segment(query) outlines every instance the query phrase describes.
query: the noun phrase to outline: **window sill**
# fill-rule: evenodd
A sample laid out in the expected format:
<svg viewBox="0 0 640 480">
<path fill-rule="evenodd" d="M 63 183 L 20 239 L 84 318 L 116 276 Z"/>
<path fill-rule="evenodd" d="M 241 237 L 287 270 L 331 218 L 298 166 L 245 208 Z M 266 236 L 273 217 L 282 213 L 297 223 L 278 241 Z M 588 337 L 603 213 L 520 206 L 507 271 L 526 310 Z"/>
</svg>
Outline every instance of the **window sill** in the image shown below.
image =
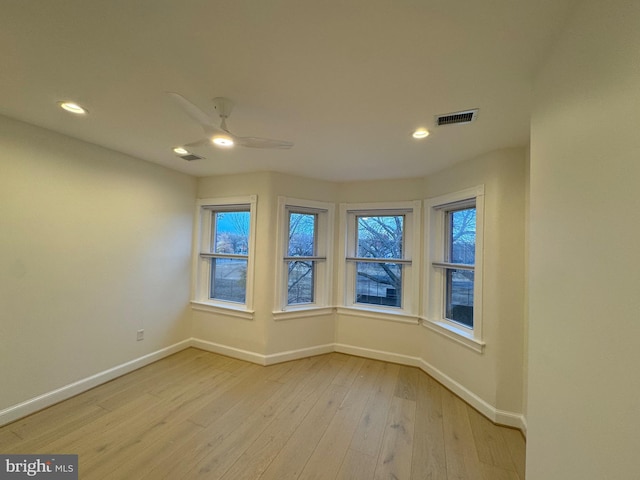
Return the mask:
<svg viewBox="0 0 640 480">
<path fill-rule="evenodd" d="M 223 315 L 230 316 L 247 320 L 253 320 L 255 311 L 251 310 L 247 310 L 244 306 L 227 305 L 208 303 L 210 302 L 195 301 L 191 301 L 191 306 L 192 310 Z"/>
<path fill-rule="evenodd" d="M 444 336 L 478 353 L 482 354 L 486 344 L 483 342 L 474 338 L 472 332 L 460 327 L 459 328 L 442 321 L 436 321 L 421 317 L 423 326 Z"/>
<path fill-rule="evenodd" d="M 333 314 L 335 308 L 326 306 L 311 306 L 309 307 L 292 307 L 288 310 L 276 311 L 272 312 L 274 321 L 287 320 L 301 318 L 315 317 Z"/>
<path fill-rule="evenodd" d="M 371 308 L 355 307 L 351 306 L 349 307 L 337 307 L 337 313 L 345 315 L 363 317 L 396 322 L 417 325 L 419 322 L 419 317 L 402 312 L 394 312 L 386 310 Z"/>
</svg>

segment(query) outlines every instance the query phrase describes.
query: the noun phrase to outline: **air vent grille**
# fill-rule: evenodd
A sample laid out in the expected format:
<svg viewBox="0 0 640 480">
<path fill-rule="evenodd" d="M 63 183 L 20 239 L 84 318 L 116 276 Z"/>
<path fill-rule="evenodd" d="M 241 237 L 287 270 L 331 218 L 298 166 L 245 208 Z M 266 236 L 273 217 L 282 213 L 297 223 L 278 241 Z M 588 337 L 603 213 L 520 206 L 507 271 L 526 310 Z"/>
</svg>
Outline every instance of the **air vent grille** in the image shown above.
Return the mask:
<svg viewBox="0 0 640 480">
<path fill-rule="evenodd" d="M 189 154 L 185 155 L 180 155 L 181 158 L 185 160 L 190 161 L 198 160 L 204 158 L 194 154 Z"/>
<path fill-rule="evenodd" d="M 463 111 L 450 113 L 436 116 L 436 125 L 440 126 L 456 124 L 467 124 L 473 122 L 477 117 L 478 109 L 474 109 Z"/>
</svg>

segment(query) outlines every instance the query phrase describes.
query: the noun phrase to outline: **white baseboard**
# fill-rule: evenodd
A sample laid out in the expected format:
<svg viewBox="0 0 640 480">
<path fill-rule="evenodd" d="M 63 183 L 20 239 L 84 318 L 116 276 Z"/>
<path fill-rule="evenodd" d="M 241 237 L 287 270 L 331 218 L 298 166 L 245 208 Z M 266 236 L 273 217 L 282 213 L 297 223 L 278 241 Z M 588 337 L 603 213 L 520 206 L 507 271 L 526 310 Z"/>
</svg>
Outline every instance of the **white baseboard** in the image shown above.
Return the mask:
<svg viewBox="0 0 640 480">
<path fill-rule="evenodd" d="M 519 429 L 526 435 L 526 422 L 523 415 L 518 413 L 500 410 L 493 406 L 471 391 L 441 371 L 419 357 L 408 356 L 395 353 L 358 347 L 350 345 L 340 344 L 335 344 L 335 351 L 348 354 L 411 366 L 417 367 L 429 375 L 461 398 L 467 403 L 495 423 Z"/>
<path fill-rule="evenodd" d="M 265 366 L 309 357 L 334 352 L 334 344 L 319 345 L 305 348 L 266 355 L 220 344 L 195 338 L 191 338 L 191 346 L 204 350 L 261 365 Z"/>
<path fill-rule="evenodd" d="M 382 351 L 343 344 L 335 344 L 335 351 L 341 353 L 363 357 L 378 360 L 410 366 L 420 367 L 420 358 L 395 353 L 386 351 Z"/>
<path fill-rule="evenodd" d="M 123 375 L 173 354 L 191 346 L 191 338 L 151 353 L 67 385 L 4 409 L 0 411 L 0 426 L 5 425 L 26 416 L 53 405 Z"/>
<path fill-rule="evenodd" d="M 497 409 L 471 391 L 419 357 L 408 356 L 396 353 L 337 343 L 321 345 L 266 355 L 195 338 L 191 338 L 96 374 L 0 411 L 0 427 L 64 400 L 189 347 L 193 347 L 265 366 L 327 353 L 336 352 L 396 363 L 419 368 L 442 384 L 470 405 L 495 423 L 520 429 L 526 435 L 526 418 L 521 414 Z"/>
<path fill-rule="evenodd" d="M 242 360 L 261 365 L 266 365 L 266 360 L 264 355 L 249 351 L 212 342 L 195 338 L 191 338 L 191 346 L 199 349 Z"/>
<path fill-rule="evenodd" d="M 265 357 L 265 365 L 270 365 L 314 356 L 334 352 L 334 344 L 326 344 L 306 348 L 288 351 L 267 355 Z"/>
</svg>

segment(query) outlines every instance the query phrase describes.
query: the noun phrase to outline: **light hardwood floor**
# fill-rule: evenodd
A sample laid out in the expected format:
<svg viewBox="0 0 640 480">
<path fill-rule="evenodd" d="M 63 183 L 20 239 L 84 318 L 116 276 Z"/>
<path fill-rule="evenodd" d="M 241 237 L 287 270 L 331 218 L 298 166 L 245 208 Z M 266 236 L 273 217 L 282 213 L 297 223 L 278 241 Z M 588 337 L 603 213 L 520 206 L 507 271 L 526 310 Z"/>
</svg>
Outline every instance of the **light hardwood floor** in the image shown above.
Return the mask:
<svg viewBox="0 0 640 480">
<path fill-rule="evenodd" d="M 265 367 L 194 349 L 187 349 L 0 429 L 0 453 L 79 453 L 80 479 L 221 479 L 228 480 L 341 479 L 524 480 L 525 442 L 519 431 L 494 425 L 430 377 L 415 368 L 334 353 Z"/>
</svg>

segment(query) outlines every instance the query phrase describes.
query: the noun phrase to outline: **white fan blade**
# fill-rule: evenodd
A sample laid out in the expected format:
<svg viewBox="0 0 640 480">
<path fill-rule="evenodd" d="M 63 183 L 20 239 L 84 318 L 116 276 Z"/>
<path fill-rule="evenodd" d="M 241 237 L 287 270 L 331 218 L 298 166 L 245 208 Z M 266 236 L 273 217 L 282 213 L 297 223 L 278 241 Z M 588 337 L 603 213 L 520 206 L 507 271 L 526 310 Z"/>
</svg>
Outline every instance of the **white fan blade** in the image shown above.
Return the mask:
<svg viewBox="0 0 640 480">
<path fill-rule="evenodd" d="M 200 140 L 186 144 L 185 143 L 184 147 L 189 148 L 195 148 L 208 146 L 212 146 L 212 142 L 209 138 L 205 138 L 205 139 Z"/>
<path fill-rule="evenodd" d="M 292 148 L 294 144 L 292 142 L 280 140 L 270 139 L 255 137 L 236 137 L 236 143 L 241 146 L 255 148 L 289 149 Z"/>
<path fill-rule="evenodd" d="M 198 107 L 181 95 L 177 93 L 173 92 L 165 92 L 173 99 L 175 100 L 188 115 L 206 130 L 206 127 L 210 127 L 214 126 L 214 120 L 208 115 Z"/>
</svg>

